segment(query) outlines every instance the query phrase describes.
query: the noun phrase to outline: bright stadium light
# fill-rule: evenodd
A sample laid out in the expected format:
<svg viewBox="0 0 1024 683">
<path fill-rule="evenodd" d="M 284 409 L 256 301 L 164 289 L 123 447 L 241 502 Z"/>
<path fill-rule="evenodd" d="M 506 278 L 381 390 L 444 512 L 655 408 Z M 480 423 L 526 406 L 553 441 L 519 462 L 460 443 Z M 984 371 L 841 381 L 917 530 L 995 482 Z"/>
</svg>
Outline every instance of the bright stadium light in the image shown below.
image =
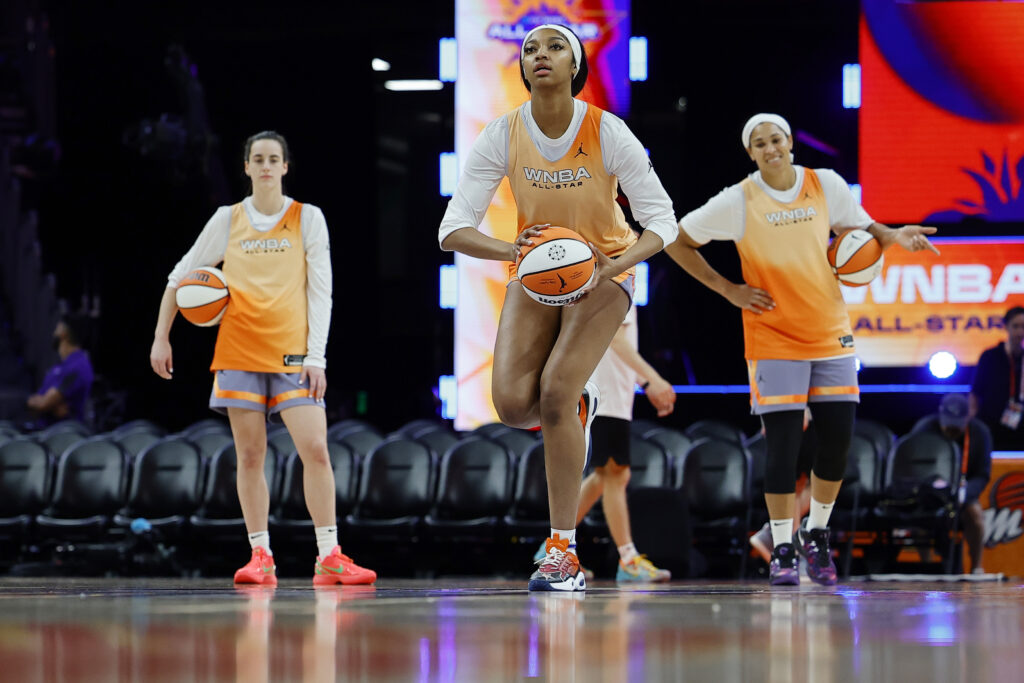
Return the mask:
<svg viewBox="0 0 1024 683">
<path fill-rule="evenodd" d="M 444 82 L 455 82 L 457 77 L 457 44 L 455 38 L 441 38 L 439 41 L 439 79 Z"/>
<path fill-rule="evenodd" d="M 442 403 L 442 417 L 445 419 L 454 419 L 457 414 L 457 383 L 454 375 L 445 375 L 439 377 L 438 392 L 439 397 Z"/>
<path fill-rule="evenodd" d="M 372 69 L 378 72 L 389 71 L 391 67 L 390 63 L 385 60 L 378 58 L 374 58 L 371 63 Z"/>
<path fill-rule="evenodd" d="M 931 356 L 928 363 L 929 370 L 933 376 L 939 379 L 945 379 L 951 376 L 956 370 L 958 365 L 955 357 L 950 352 L 944 351 L 939 351 Z"/>
<path fill-rule="evenodd" d="M 843 67 L 843 107 L 849 109 L 859 109 L 861 105 L 861 68 L 860 64 L 845 64 Z"/>
<path fill-rule="evenodd" d="M 629 43 L 629 79 L 634 82 L 639 81 L 646 81 L 648 77 L 648 41 L 647 37 L 635 36 L 630 38 Z"/>
<path fill-rule="evenodd" d="M 434 91 L 443 89 L 443 84 L 440 80 L 420 79 L 404 79 L 400 80 L 389 80 L 384 82 L 384 87 L 390 91 Z"/>
</svg>

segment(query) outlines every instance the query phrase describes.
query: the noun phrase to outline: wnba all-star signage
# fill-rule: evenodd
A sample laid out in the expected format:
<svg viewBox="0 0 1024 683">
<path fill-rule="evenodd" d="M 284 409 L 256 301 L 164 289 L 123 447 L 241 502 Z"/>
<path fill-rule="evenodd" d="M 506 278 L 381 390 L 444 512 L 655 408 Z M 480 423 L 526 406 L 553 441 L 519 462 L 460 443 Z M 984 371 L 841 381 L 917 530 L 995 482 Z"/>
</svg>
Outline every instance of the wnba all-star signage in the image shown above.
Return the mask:
<svg viewBox="0 0 1024 683">
<path fill-rule="evenodd" d="M 1024 305 L 1024 237 L 984 237 L 940 238 L 932 240 L 941 252 L 938 256 L 930 251 L 909 252 L 895 247 L 886 251 L 883 271 L 865 287 L 842 287 L 848 309 L 858 357 L 867 366 L 924 366 L 935 352 L 944 351 L 952 353 L 960 365 L 974 366 L 982 352 L 1005 338 L 1003 316 L 1010 307 Z"/>
</svg>

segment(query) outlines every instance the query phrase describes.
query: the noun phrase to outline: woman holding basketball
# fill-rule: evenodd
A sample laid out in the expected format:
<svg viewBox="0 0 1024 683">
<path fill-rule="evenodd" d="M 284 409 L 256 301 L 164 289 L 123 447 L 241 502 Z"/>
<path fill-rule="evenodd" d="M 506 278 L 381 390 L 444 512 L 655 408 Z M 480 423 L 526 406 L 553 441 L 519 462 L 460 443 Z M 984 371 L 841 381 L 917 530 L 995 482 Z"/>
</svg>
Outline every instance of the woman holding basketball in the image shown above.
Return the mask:
<svg viewBox="0 0 1024 683">
<path fill-rule="evenodd" d="M 517 428 L 543 427 L 551 527 L 545 554 L 529 583 L 530 590 L 585 590 L 585 580 L 575 553 L 575 521 L 587 446 L 587 432 L 598 401 L 596 385 L 586 383 L 626 315 L 632 295 L 632 267 L 675 240 L 677 232 L 671 201 L 654 171 L 641 144 L 620 119 L 575 98 L 585 84 L 589 67 L 577 35 L 562 25 L 542 25 L 527 33 L 520 50 L 521 76 L 531 98 L 515 110 L 489 123 L 476 141 L 439 230 L 440 247 L 474 257 L 509 262 L 509 276 L 494 350 L 492 398 L 501 421 Z M 597 262 L 596 274 L 582 297 L 569 307 L 546 306 L 530 298 L 516 279 L 514 262 L 522 249 L 541 237 L 546 226 L 562 226 L 575 230 L 591 243 Z M 501 180 L 507 174 L 517 206 L 518 235 L 513 243 L 489 237 L 477 229 Z M 645 232 L 638 238 L 628 225 L 614 197 L 620 184 Z M 531 180 L 546 171 L 562 178 L 568 169 L 577 184 L 573 187 L 556 187 Z"/>
<path fill-rule="evenodd" d="M 836 570 L 830 554 L 828 521 L 842 481 L 859 395 L 850 322 L 837 280 L 825 258 L 830 233 L 864 228 L 886 249 L 895 244 L 911 251 L 936 250 L 927 238 L 936 228 L 911 226 L 893 229 L 873 221 L 858 203 L 843 179 L 832 170 L 806 168 L 793 164 L 790 124 L 774 113 L 751 116 L 742 130 L 742 142 L 757 171 L 682 218 L 678 240 L 665 252 L 694 277 L 742 310 L 752 409 L 763 420 L 767 453 L 765 495 L 774 546 L 770 568 L 771 584 L 799 584 L 797 551 L 806 558 L 808 577 L 822 585 L 835 584 Z M 820 444 L 811 472 L 811 503 L 807 525 L 794 530 L 796 463 L 800 449 L 805 405 L 810 407 Z M 731 283 L 713 269 L 695 249 L 713 239 L 735 241 L 741 260 L 744 284 Z"/>
<path fill-rule="evenodd" d="M 161 302 L 151 355 L 151 367 L 161 378 L 172 379 L 173 365 L 169 334 L 177 309 L 174 292 L 179 281 L 194 268 L 222 263 L 231 296 L 218 332 L 211 370 L 215 372 L 209 407 L 229 416 L 237 454 L 237 488 L 252 550 L 251 561 L 235 573 L 235 583 L 277 584 L 268 530 L 269 495 L 263 467 L 267 449 L 266 420 L 284 420 L 302 461 L 305 499 L 315 526 L 318 552 L 314 567 L 314 584 L 373 583 L 377 574 L 354 564 L 338 547 L 335 508 L 335 485 L 327 447 L 324 401 L 327 334 L 330 320 L 332 277 L 327 227 L 320 208 L 285 197 L 281 180 L 288 171 L 288 146 L 282 135 L 266 130 L 247 139 L 244 152 L 244 172 L 252 179 L 252 194 L 233 206 L 219 207 L 189 251 L 172 270 Z"/>
</svg>

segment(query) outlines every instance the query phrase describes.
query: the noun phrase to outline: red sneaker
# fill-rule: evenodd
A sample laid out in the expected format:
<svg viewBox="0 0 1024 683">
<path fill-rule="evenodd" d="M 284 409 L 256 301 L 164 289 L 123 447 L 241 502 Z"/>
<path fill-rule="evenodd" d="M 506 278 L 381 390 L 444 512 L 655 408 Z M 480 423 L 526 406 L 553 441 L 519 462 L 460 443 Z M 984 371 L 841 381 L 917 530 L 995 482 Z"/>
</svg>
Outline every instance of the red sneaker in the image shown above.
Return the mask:
<svg viewBox="0 0 1024 683">
<path fill-rule="evenodd" d="M 234 582 L 240 584 L 258 584 L 272 586 L 277 586 L 276 569 L 272 555 L 267 554 L 261 546 L 253 549 L 250 561 L 236 572 L 234 576 Z"/>
<path fill-rule="evenodd" d="M 374 571 L 358 566 L 347 556 L 341 552 L 340 546 L 335 546 L 329 555 L 317 558 L 315 565 L 315 573 L 313 580 L 313 585 L 322 585 L 341 584 L 345 585 L 364 584 L 373 584 L 378 576 Z"/>
</svg>

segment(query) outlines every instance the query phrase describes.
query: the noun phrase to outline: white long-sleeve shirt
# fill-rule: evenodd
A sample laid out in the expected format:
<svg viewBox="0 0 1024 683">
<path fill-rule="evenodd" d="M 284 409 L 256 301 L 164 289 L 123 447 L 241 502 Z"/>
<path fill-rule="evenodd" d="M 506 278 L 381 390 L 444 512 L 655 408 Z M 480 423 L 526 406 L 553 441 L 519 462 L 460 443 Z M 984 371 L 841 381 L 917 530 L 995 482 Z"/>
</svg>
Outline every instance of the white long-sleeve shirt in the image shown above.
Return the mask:
<svg viewBox="0 0 1024 683">
<path fill-rule="evenodd" d="M 679 234 L 671 200 L 661 183 L 641 143 L 619 117 L 606 111 L 602 113 L 600 131 L 601 149 L 606 171 L 617 178 L 624 194 L 628 197 L 632 215 L 645 229 L 659 235 L 665 245 L 673 243 Z M 459 229 L 469 227 L 478 228 L 503 177 L 507 174 L 509 136 L 507 115 L 503 115 L 487 124 L 475 142 L 463 168 L 457 188 L 449 203 L 439 229 L 438 240 L 442 246 L 446 236 Z M 565 156 L 580 130 L 588 106 L 584 101 L 574 100 L 574 115 L 566 131 L 558 139 L 551 139 L 543 134 L 532 117 L 531 101 L 526 101 L 519 109 L 531 139 L 544 158 L 553 162 Z"/>
<path fill-rule="evenodd" d="M 701 206 L 688 213 L 680 220 L 679 225 L 696 242 L 704 244 L 713 240 L 740 241 L 745 231 L 746 203 L 742 185 L 738 183 L 724 189 Z M 832 169 L 814 169 L 821 184 L 828 208 L 830 226 L 834 228 L 848 228 L 865 229 L 875 222 L 858 203 L 845 180 Z M 796 180 L 792 188 L 782 191 L 771 188 L 762 178 L 759 170 L 750 175 L 751 180 L 771 197 L 780 203 L 787 204 L 796 200 L 804 182 L 804 167 L 795 164 Z"/>
<path fill-rule="evenodd" d="M 302 364 L 326 369 L 325 353 L 332 306 L 332 272 L 327 225 L 321 209 L 311 204 L 303 204 L 301 217 L 302 235 L 307 267 L 307 315 L 308 325 L 306 358 Z M 168 288 L 176 288 L 181 279 L 193 269 L 204 266 L 216 266 L 224 260 L 230 234 L 231 206 L 221 206 L 211 217 L 190 250 L 182 258 L 168 276 Z M 249 195 L 241 202 L 254 229 L 264 233 L 277 225 L 293 202 L 292 198 L 285 196 L 282 210 L 273 215 L 265 215 L 256 210 Z"/>
</svg>

